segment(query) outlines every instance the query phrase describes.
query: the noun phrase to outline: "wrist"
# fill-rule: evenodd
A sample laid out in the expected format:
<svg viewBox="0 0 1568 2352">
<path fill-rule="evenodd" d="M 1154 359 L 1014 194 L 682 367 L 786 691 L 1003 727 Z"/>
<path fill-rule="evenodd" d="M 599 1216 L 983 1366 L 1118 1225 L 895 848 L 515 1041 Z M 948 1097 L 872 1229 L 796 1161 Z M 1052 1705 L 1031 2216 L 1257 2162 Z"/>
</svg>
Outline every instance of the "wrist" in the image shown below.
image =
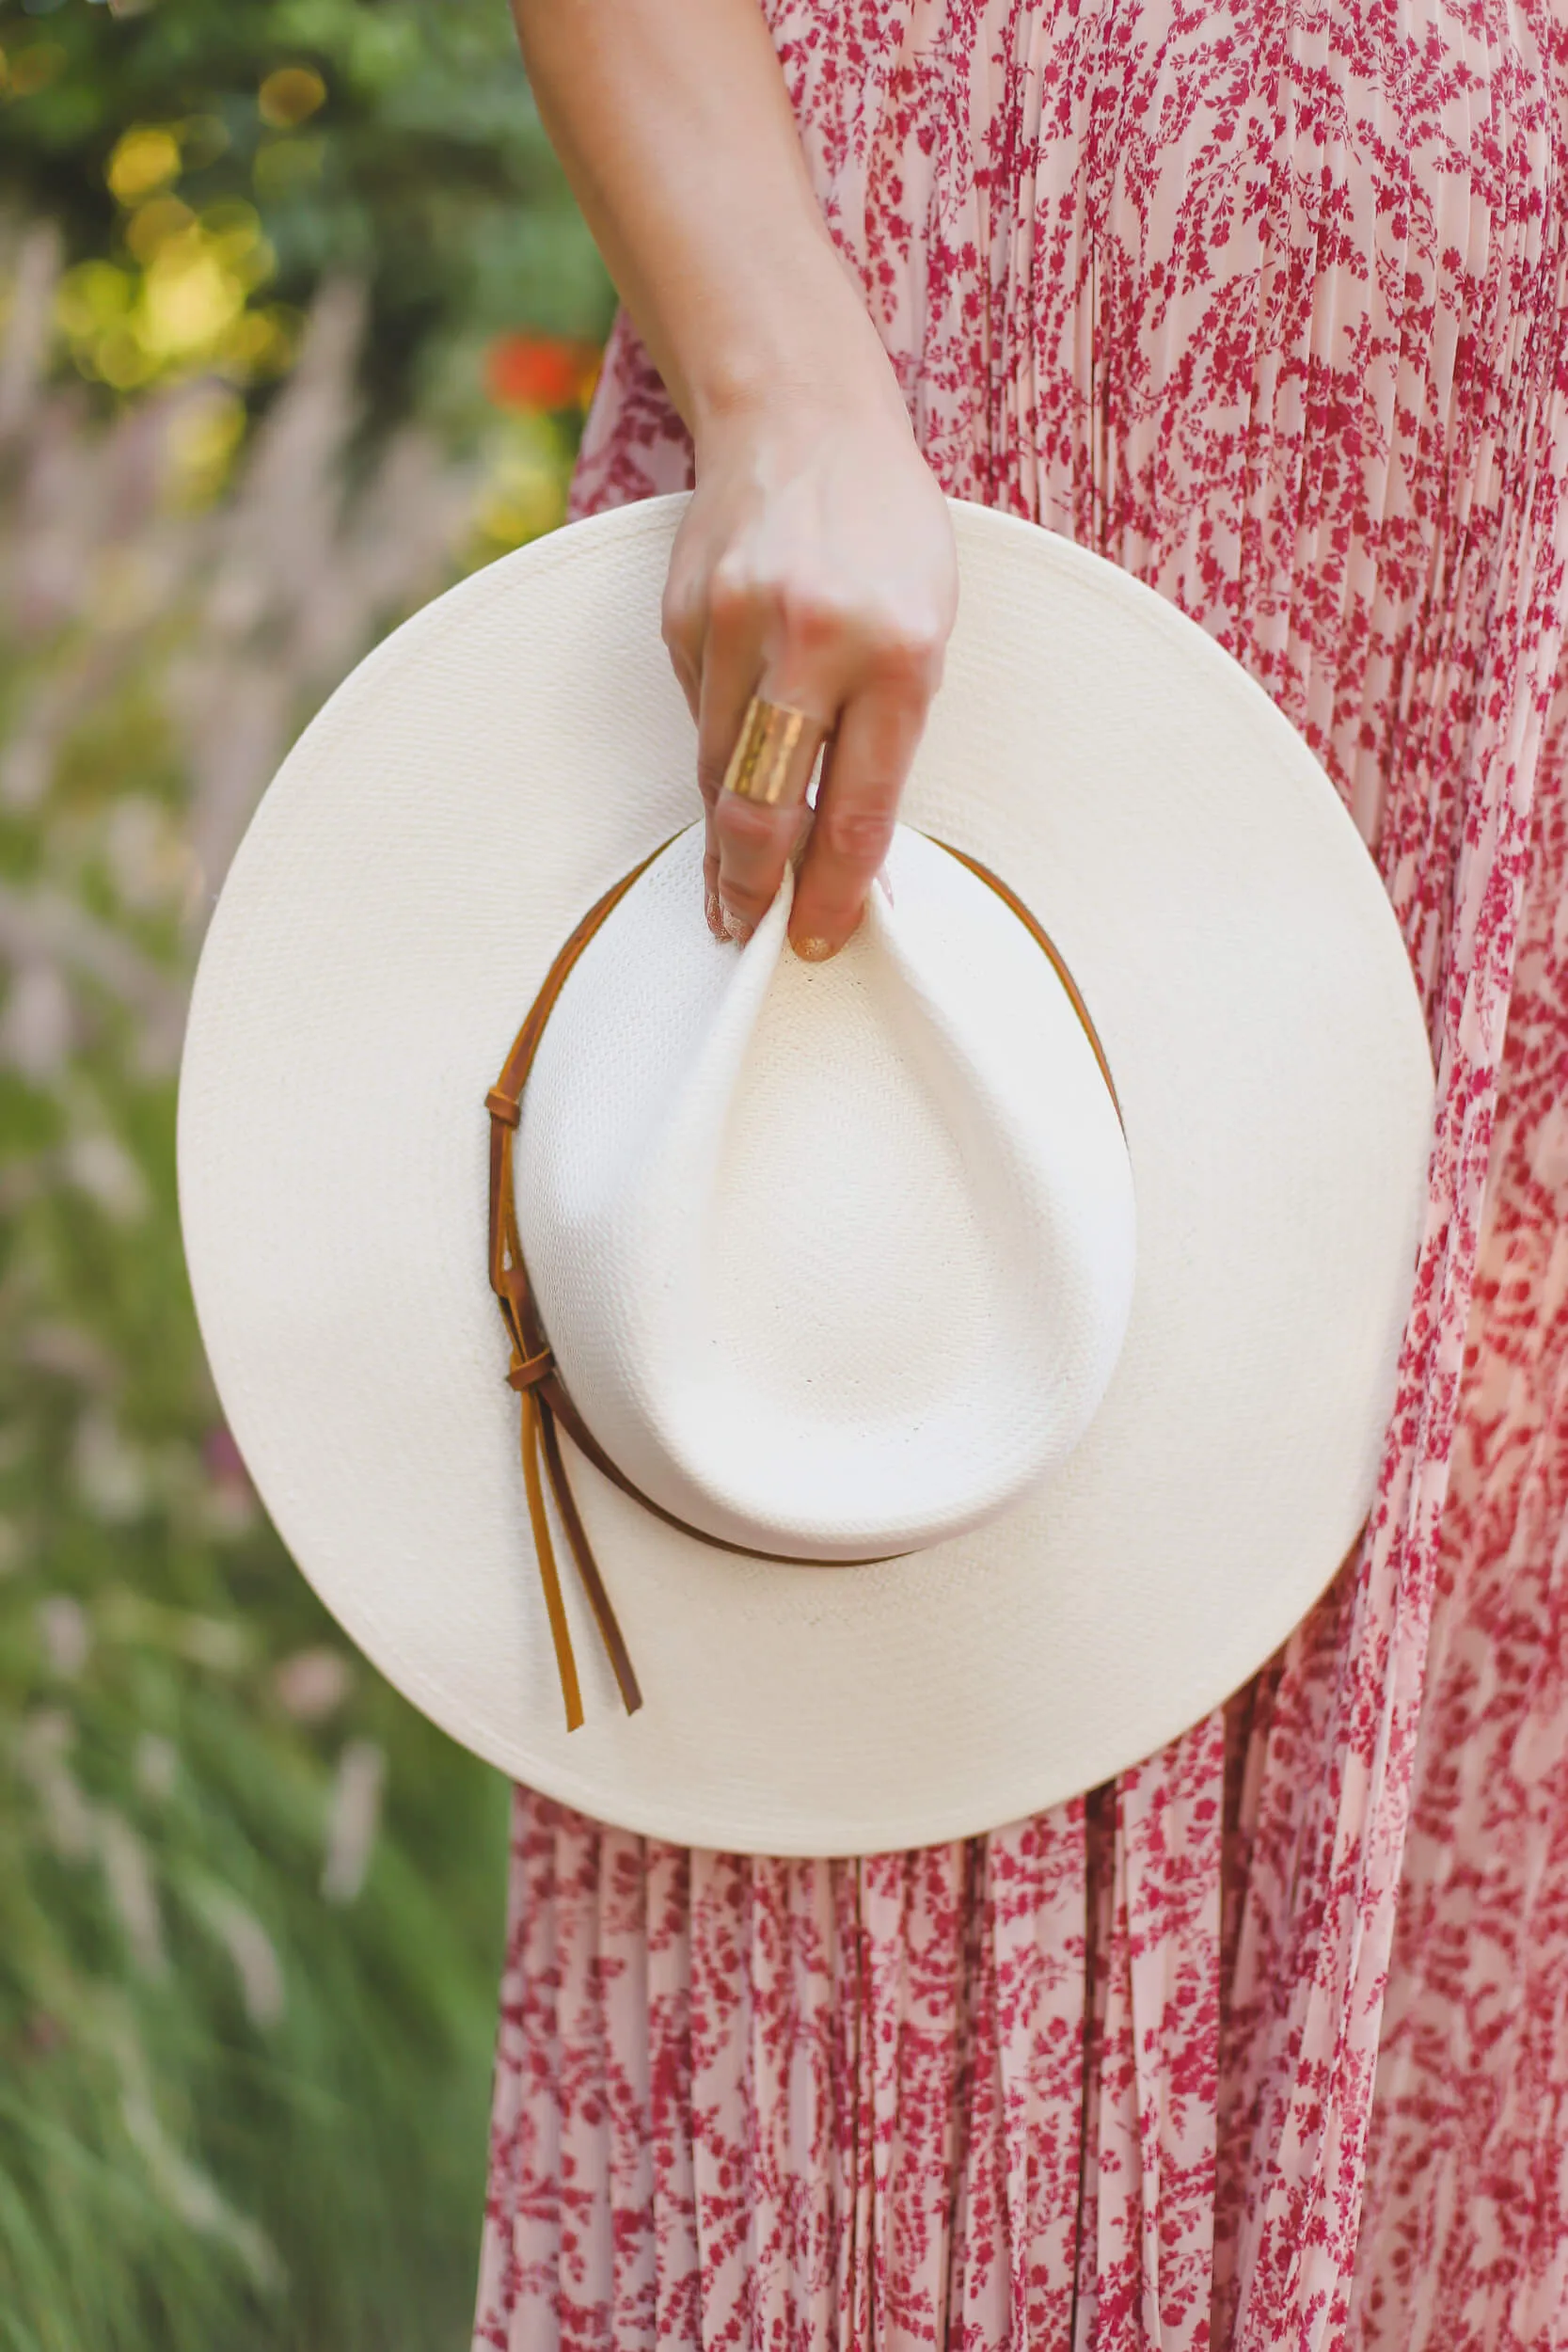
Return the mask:
<svg viewBox="0 0 1568 2352">
<path fill-rule="evenodd" d="M 779 417 L 798 429 L 802 421 L 818 414 L 826 421 L 856 413 L 908 423 L 907 412 L 893 367 L 863 306 L 860 291 L 833 254 L 831 274 L 790 300 L 775 284 L 767 310 L 709 340 L 688 373 L 687 421 L 698 453 L 737 433 L 752 435 Z"/>
</svg>

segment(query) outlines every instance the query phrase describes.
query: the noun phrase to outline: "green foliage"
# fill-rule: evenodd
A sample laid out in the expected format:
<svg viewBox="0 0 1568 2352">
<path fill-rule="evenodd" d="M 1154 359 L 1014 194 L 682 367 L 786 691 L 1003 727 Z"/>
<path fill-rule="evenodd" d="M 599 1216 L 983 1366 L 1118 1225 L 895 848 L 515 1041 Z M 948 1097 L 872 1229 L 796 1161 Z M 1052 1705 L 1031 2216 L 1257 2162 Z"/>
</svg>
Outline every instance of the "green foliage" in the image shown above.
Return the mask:
<svg viewBox="0 0 1568 2352">
<path fill-rule="evenodd" d="M 440 406 L 452 427 L 474 423 L 475 350 L 491 333 L 518 325 L 562 336 L 602 337 L 610 307 L 605 278 L 536 120 L 503 0 L 175 0 L 116 14 L 97 0 L 0 0 L 0 202 L 64 225 L 70 257 L 119 270 L 133 295 L 160 230 L 148 206 L 173 199 L 213 236 L 242 240 L 237 261 L 277 332 L 223 355 L 232 373 L 261 382 L 287 361 L 290 325 L 324 276 L 349 273 L 366 280 L 372 304 L 366 385 L 382 421 L 416 404 Z M 166 178 L 115 172 L 116 154 L 137 129 L 162 131 L 173 141 L 176 167 Z"/>
<path fill-rule="evenodd" d="M 0 2344 L 29 2352 L 136 2352 L 136 2347 L 453 2348 L 465 2339 L 483 2188 L 485 2104 L 504 1872 L 504 1790 L 352 1661 L 260 1514 L 222 1430 L 201 1357 L 180 1254 L 173 1176 L 173 1069 L 182 969 L 181 763 L 137 669 L 66 736 L 45 800 L 0 822 L 0 914 L 11 963 L 0 1107 Z"/>
<path fill-rule="evenodd" d="M 467 2341 L 480 2221 L 505 1856 L 505 1788 L 403 1706 L 337 1635 L 264 1520 L 227 1437 L 203 1361 L 181 1258 L 173 1167 L 174 1072 L 196 932 L 246 811 L 291 734 L 374 636 L 460 568 L 547 526 L 559 513 L 577 408 L 515 388 L 570 373 L 609 318 L 606 282 L 545 146 L 498 0 L 0 0 L 0 328 L 13 408 L 0 419 L 0 2352 L 456 2352 Z M 511 333 L 509 414 L 487 405 L 482 355 Z M 30 407 L 15 408 L 17 351 L 37 381 Z"/>
</svg>

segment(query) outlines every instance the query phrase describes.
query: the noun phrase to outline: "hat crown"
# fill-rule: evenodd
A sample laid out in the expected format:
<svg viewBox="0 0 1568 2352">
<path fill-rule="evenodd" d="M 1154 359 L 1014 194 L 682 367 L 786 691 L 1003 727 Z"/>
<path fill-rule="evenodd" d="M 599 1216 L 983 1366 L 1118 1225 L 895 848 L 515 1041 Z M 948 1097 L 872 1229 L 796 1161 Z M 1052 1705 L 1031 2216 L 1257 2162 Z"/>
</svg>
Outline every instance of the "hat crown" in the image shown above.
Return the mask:
<svg viewBox="0 0 1568 2352">
<path fill-rule="evenodd" d="M 636 882 L 573 968 L 538 1049 L 515 1147 L 519 1225 L 542 1317 L 574 1405 L 620 1470 L 662 1508 L 719 1540 L 784 1556 L 839 1561 L 919 1549 L 983 1523 L 1052 1473 L 1084 1436 L 1110 1383 L 1131 1308 L 1135 1253 L 1132 1173 L 1116 1105 L 1082 1021 L 1047 953 L 998 894 L 937 845 L 901 827 L 861 930 L 831 964 L 802 963 L 786 947 L 788 885 L 744 950 L 716 948 L 700 921 L 702 834 L 693 827 Z"/>
</svg>

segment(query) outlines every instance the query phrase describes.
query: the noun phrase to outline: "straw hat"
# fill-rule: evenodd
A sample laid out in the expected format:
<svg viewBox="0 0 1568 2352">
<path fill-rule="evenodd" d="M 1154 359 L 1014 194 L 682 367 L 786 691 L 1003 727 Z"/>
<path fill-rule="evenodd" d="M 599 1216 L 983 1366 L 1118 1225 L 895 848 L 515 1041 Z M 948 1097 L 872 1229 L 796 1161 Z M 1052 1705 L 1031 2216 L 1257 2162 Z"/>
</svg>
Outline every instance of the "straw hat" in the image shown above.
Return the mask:
<svg viewBox="0 0 1568 2352">
<path fill-rule="evenodd" d="M 784 941 L 787 890 L 745 949 L 715 946 L 702 922 L 692 729 L 658 638 L 658 600 L 680 500 L 657 500 L 581 523 L 484 570 L 417 615 L 343 684 L 283 766 L 238 853 L 203 950 L 181 1079 L 180 1175 L 186 1246 L 204 1338 L 232 1431 L 286 1543 L 347 1631 L 411 1701 L 495 1764 L 598 1818 L 695 1845 L 828 1855 L 920 1844 L 988 1828 L 1095 1785 L 1196 1721 L 1267 1659 L 1329 1580 L 1370 1507 L 1413 1277 L 1433 1111 L 1429 1050 L 1405 951 L 1371 861 L 1322 770 L 1264 694 L 1193 624 L 1112 566 L 1028 524 L 957 504 L 961 613 L 886 875 L 850 947 L 827 966 L 799 963 Z"/>
</svg>

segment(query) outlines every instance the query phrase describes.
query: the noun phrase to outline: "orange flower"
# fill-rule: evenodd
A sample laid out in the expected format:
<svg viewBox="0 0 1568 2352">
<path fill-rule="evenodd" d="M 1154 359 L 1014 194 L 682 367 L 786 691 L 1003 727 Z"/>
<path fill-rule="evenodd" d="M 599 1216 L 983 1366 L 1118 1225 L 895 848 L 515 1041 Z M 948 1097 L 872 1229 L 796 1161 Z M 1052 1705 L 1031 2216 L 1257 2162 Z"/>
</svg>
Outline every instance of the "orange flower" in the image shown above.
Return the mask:
<svg viewBox="0 0 1568 2352">
<path fill-rule="evenodd" d="M 549 411 L 586 404 L 597 374 L 600 356 L 597 345 L 581 341 L 514 331 L 498 337 L 490 343 L 485 359 L 485 388 L 489 399 L 500 408 Z"/>
</svg>

